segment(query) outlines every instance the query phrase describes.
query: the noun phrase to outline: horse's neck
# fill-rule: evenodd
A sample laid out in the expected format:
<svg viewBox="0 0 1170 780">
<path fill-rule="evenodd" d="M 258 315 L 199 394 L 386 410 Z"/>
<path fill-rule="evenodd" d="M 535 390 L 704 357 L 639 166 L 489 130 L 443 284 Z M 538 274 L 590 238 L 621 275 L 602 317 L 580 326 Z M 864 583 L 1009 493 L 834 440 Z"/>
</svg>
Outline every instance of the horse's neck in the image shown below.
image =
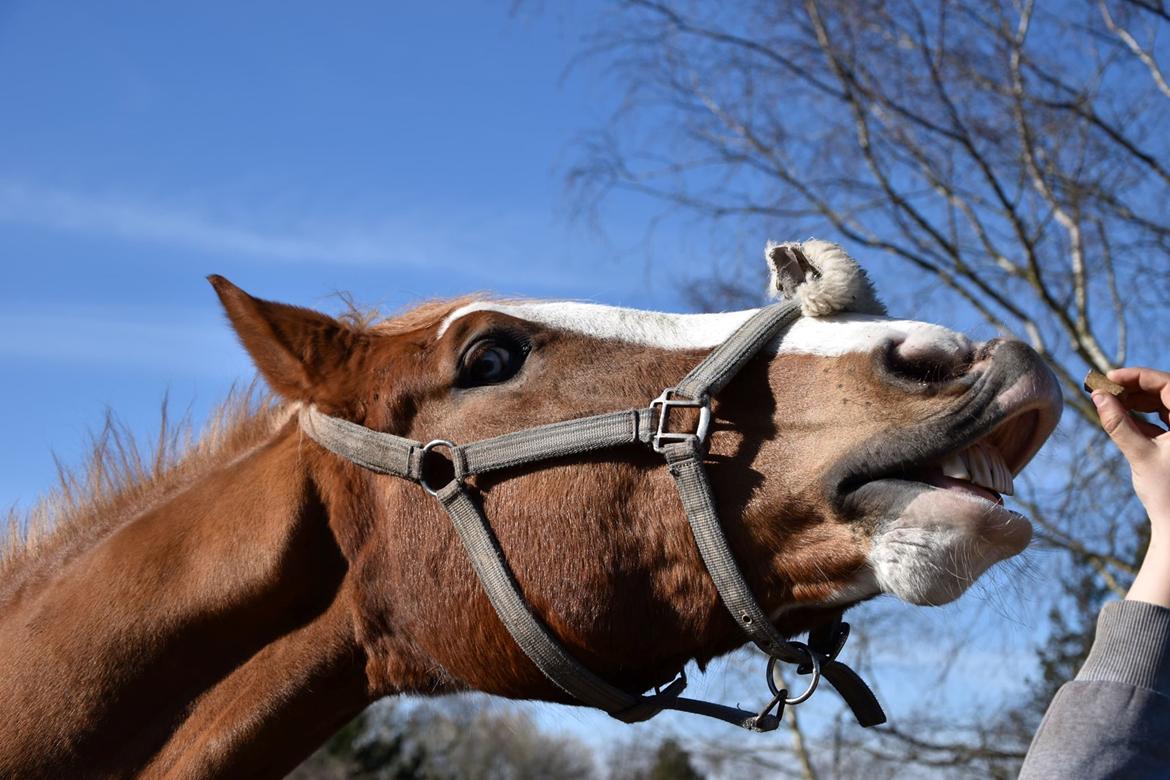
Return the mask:
<svg viewBox="0 0 1170 780">
<path fill-rule="evenodd" d="M 229 468 L 209 473 L 185 492 L 135 518 L 0 609 L 0 713 L 0 776 L 123 775 L 138 772 L 189 777 L 215 773 L 278 776 L 368 702 L 362 655 L 354 638 L 345 565 L 328 526 L 327 511 L 297 452 L 295 437 L 288 432 Z"/>
</svg>

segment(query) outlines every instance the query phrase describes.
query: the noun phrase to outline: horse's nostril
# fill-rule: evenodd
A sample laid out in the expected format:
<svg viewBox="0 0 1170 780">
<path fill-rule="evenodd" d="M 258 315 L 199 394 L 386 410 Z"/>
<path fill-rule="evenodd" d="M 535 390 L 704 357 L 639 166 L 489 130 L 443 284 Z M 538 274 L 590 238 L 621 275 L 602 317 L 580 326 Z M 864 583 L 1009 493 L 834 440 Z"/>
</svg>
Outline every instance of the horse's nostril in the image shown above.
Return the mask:
<svg viewBox="0 0 1170 780">
<path fill-rule="evenodd" d="M 887 365 L 890 371 L 898 377 L 916 382 L 932 384 L 954 380 L 965 374 L 973 363 L 974 351 L 969 342 L 925 337 L 915 334 L 898 343 L 891 343 L 887 353 Z"/>
</svg>

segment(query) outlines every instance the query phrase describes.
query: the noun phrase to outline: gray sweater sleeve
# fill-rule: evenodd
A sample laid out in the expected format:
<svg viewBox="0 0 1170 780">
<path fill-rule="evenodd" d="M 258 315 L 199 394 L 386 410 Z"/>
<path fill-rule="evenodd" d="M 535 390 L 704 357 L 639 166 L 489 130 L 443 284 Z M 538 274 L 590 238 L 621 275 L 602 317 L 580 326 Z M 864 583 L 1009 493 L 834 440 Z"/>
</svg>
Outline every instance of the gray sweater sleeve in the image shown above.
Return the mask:
<svg viewBox="0 0 1170 780">
<path fill-rule="evenodd" d="M 1054 697 L 1029 749 L 1020 776 L 1021 780 L 1070 780 L 1078 778 L 1170 778 L 1170 610 L 1144 602 L 1124 601 L 1107 604 L 1100 613 L 1094 643 L 1086 662 L 1074 680 L 1062 686 Z"/>
</svg>

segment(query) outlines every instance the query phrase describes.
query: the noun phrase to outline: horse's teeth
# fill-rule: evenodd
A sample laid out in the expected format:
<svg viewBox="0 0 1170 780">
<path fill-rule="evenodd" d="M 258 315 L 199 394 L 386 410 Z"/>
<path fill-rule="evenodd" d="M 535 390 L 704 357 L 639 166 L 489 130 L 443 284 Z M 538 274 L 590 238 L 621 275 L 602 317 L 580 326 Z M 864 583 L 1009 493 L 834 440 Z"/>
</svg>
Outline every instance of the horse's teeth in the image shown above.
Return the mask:
<svg viewBox="0 0 1170 780">
<path fill-rule="evenodd" d="M 972 475 L 972 481 L 984 487 L 993 489 L 994 482 L 991 475 L 988 461 L 981 449 L 972 447 L 967 450 L 968 456 L 968 462 Z"/>
<path fill-rule="evenodd" d="M 993 489 L 1002 494 L 1012 494 L 1014 487 L 1011 474 L 999 450 L 991 445 L 984 445 L 981 449 L 991 468 L 992 476 L 994 480 Z"/>
<path fill-rule="evenodd" d="M 996 450 L 996 462 L 1000 472 L 1000 482 L 998 490 L 1001 494 L 1010 495 L 1014 495 L 1014 481 L 1010 470 L 1007 466 L 1001 455 Z"/>
<path fill-rule="evenodd" d="M 945 476 L 963 480 L 970 481 L 971 477 L 960 452 L 949 456 L 942 464 L 942 472 Z"/>
<path fill-rule="evenodd" d="M 948 456 L 941 462 L 941 469 L 944 476 L 971 482 L 999 493 L 1009 495 L 1014 494 L 1014 485 L 1011 473 L 998 449 L 987 444 L 977 444 Z"/>
</svg>

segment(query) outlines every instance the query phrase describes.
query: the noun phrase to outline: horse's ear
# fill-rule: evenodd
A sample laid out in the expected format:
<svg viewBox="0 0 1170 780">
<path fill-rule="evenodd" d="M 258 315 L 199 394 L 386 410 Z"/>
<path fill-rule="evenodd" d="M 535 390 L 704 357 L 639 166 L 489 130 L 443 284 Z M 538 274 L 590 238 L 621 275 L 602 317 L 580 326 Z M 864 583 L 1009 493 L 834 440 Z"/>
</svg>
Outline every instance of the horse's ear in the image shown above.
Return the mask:
<svg viewBox="0 0 1170 780">
<path fill-rule="evenodd" d="M 273 390 L 286 398 L 308 402 L 329 401 L 330 378 L 350 359 L 364 339 L 360 333 L 331 317 L 310 309 L 255 298 L 221 276 L 213 275 L 207 278 L 218 295 L 235 331 L 261 374 Z"/>
</svg>

